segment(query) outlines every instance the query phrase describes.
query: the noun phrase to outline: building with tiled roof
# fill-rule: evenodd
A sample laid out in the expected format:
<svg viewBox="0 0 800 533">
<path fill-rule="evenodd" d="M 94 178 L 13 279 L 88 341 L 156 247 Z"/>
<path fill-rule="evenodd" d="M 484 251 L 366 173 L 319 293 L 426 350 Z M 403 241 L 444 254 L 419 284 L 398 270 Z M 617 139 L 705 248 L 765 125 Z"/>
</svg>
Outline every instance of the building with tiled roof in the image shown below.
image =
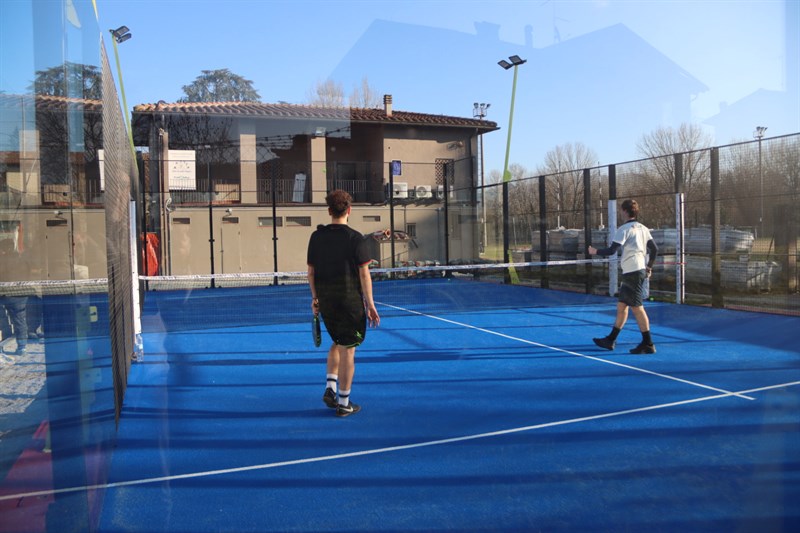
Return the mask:
<svg viewBox="0 0 800 533">
<path fill-rule="evenodd" d="M 498 128 L 494 122 L 459 117 L 394 110 L 387 113 L 387 108 L 370 108 L 324 107 L 308 105 L 282 104 L 275 104 L 256 102 L 219 102 L 163 103 L 153 104 L 142 104 L 134 107 L 134 115 L 166 113 L 173 114 L 228 116 L 289 120 L 293 119 L 304 120 L 316 119 L 331 120 L 342 120 L 354 123 L 372 123 L 463 128 L 479 128 L 483 131 L 492 131 Z"/>
<path fill-rule="evenodd" d="M 445 261 L 470 255 L 478 230 L 475 222 L 476 186 L 480 185 L 480 136 L 498 129 L 496 123 L 479 119 L 393 110 L 392 97 L 387 95 L 381 108 L 349 108 L 251 102 L 171 103 L 142 104 L 134 107 L 132 123 L 135 145 L 148 147 L 144 171 L 146 192 L 151 198 L 147 230 L 159 236 L 164 257 L 162 273 L 180 274 L 207 270 L 208 246 L 193 259 L 177 259 L 176 241 L 225 240 L 224 253 L 237 256 L 227 261 L 220 245 L 213 269 L 219 273 L 219 265 L 236 265 L 237 272 L 304 269 L 306 240 L 317 224 L 330 222 L 323 204 L 327 192 L 338 187 L 349 191 L 357 207 L 355 227 L 365 233 L 390 229 L 414 236 L 412 248 L 393 255 L 396 261 L 419 260 Z M 246 243 L 265 242 L 263 230 L 274 226 L 272 239 L 280 250 L 257 249 Z M 380 251 L 376 258 L 389 265 L 392 257 Z M 449 219 L 435 223 L 446 204 Z M 281 265 L 269 263 L 270 255 L 281 256 Z M 455 233 L 459 243 L 454 250 L 449 243 Z M 390 170 L 391 161 L 400 161 L 393 174 Z M 217 237 L 213 231 L 232 233 Z M 394 217 L 401 207 L 403 218 Z"/>
</svg>

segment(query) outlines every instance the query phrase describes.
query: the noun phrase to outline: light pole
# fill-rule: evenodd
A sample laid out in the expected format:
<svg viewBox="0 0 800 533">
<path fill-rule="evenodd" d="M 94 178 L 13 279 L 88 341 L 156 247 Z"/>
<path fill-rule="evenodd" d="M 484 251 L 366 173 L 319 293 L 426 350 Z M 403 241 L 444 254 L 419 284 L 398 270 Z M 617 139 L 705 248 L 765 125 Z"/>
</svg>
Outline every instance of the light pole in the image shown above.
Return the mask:
<svg viewBox="0 0 800 533">
<path fill-rule="evenodd" d="M 486 226 L 485 182 L 484 179 L 484 166 L 483 133 L 481 132 L 478 137 L 479 146 L 480 168 L 481 197 L 482 213 L 482 227 L 481 248 L 481 252 L 485 253 L 487 243 Z M 482 121 L 486 115 L 491 104 L 485 103 L 479 103 L 475 102 L 473 110 L 473 117 Z"/>
<path fill-rule="evenodd" d="M 762 163 L 762 139 L 768 127 L 761 126 L 757 126 L 753 137 L 758 139 L 758 162 L 759 168 L 760 190 L 760 215 L 759 222 L 761 237 L 764 233 L 764 226 L 763 222 L 764 210 L 763 174 Z"/>
<path fill-rule="evenodd" d="M 511 139 L 516 87 L 518 70 L 518 66 L 527 62 L 516 55 L 512 55 L 507 60 L 500 60 L 498 63 L 503 69 L 508 70 L 512 67 L 514 68 L 514 74 L 512 88 L 509 122 L 503 174 L 503 203 L 502 207 L 503 215 L 503 255 L 504 261 L 511 262 L 509 247 L 509 230 L 508 183 L 511 177 L 508 169 Z M 511 283 L 510 274 L 507 269 L 505 277 L 506 283 Z"/>
<path fill-rule="evenodd" d="M 135 161 L 135 150 L 133 141 L 131 123 L 127 106 L 126 97 L 122 76 L 121 68 L 118 50 L 118 45 L 133 37 L 128 27 L 123 25 L 114 30 L 109 30 L 113 38 L 113 45 L 114 49 L 120 87 L 123 104 L 123 113 L 127 128 L 131 152 Z"/>
</svg>

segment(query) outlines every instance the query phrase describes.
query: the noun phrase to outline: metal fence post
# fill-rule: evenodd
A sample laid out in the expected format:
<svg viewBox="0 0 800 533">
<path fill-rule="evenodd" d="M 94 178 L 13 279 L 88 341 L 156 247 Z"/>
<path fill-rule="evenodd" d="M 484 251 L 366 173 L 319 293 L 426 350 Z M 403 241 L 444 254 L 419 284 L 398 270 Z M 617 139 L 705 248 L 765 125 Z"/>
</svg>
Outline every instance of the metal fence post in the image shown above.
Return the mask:
<svg viewBox="0 0 800 533">
<path fill-rule="evenodd" d="M 721 268 L 720 215 L 720 200 L 719 187 L 720 183 L 719 160 L 719 148 L 711 148 L 710 153 L 711 207 L 712 218 L 711 239 L 711 299 L 712 307 L 716 307 L 720 308 L 724 307 L 724 301 L 721 283 Z"/>
<path fill-rule="evenodd" d="M 617 190 L 616 165 L 609 165 L 608 170 L 608 186 L 609 192 L 607 220 L 608 218 L 608 242 L 604 245 L 609 246 L 616 232 L 617 226 Z M 613 255 L 609 264 L 609 295 L 612 296 L 616 295 L 618 284 L 618 264 L 617 255 Z"/>
</svg>

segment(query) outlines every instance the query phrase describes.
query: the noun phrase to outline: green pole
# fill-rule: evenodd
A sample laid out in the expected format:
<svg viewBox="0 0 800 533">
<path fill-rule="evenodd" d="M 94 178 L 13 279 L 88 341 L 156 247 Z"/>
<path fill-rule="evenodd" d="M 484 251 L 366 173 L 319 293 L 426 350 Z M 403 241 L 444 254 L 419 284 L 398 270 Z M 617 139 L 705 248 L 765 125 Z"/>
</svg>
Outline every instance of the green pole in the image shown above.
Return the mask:
<svg viewBox="0 0 800 533">
<path fill-rule="evenodd" d="M 514 64 L 514 71 L 507 139 L 503 176 L 503 204 L 502 208 L 503 216 L 503 257 L 506 262 L 511 263 L 512 259 L 509 243 L 509 193 L 508 189 L 511 176 L 509 170 L 508 171 L 513 118 L 515 102 L 515 96 L 517 80 L 518 64 Z M 506 270 L 505 282 L 517 284 L 519 279 L 515 269 L 511 267 Z"/>
<path fill-rule="evenodd" d="M 514 72 L 512 88 L 509 122 L 508 127 L 507 142 L 504 165 L 503 178 L 503 182 L 509 182 L 511 177 L 508 168 L 509 164 L 510 148 L 512 130 L 512 126 L 515 103 L 515 97 L 517 78 L 518 65 L 514 65 Z"/>
<path fill-rule="evenodd" d="M 135 149 L 132 134 L 132 128 L 127 105 L 126 98 L 122 76 L 121 67 L 118 51 L 117 39 L 112 34 L 112 39 L 117 69 L 123 108 L 123 116 L 126 124 L 131 153 L 135 163 Z"/>
</svg>

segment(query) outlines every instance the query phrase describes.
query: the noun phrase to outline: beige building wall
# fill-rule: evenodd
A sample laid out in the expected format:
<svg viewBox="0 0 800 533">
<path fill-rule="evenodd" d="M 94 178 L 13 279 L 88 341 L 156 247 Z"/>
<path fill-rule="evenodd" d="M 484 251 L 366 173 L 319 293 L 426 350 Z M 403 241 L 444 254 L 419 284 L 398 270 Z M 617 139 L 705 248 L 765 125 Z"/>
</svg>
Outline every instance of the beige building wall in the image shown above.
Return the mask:
<svg viewBox="0 0 800 533">
<path fill-rule="evenodd" d="M 240 156 L 241 176 L 240 186 L 242 203 L 257 203 L 257 157 L 255 125 L 250 121 L 242 121 L 239 123 L 240 131 Z"/>
<path fill-rule="evenodd" d="M 46 208 L 37 208 L 4 213 L 1 220 L 22 225 L 25 239 L 21 244 L 31 268 L 30 280 L 38 280 L 96 279 L 108 277 L 106 254 L 105 211 L 101 208 L 84 209 Z M 70 264 L 77 266 L 71 270 Z"/>
<path fill-rule="evenodd" d="M 35 270 L 34 279 L 107 278 L 104 209 L 96 208 L 67 210 L 49 209 L 27 210 L 14 218 L 26 227 L 26 234 L 35 236 L 26 250 Z M 212 209 L 215 273 L 244 273 L 273 272 L 275 260 L 271 207 L 216 206 Z M 207 207 L 178 208 L 169 215 L 168 265 L 163 265 L 164 272 L 173 275 L 210 274 L 209 214 Z M 416 233 L 413 242 L 395 241 L 396 263 L 434 261 L 444 264 L 445 254 L 444 212 L 442 202 L 423 206 L 411 204 L 395 206 L 395 226 L 398 231 L 406 231 L 413 225 Z M 277 229 L 278 272 L 305 272 L 307 243 L 317 225 L 331 223 L 326 208 L 321 206 L 278 207 L 278 214 L 281 224 Z M 453 206 L 448 209 L 451 260 L 473 258 L 473 225 L 460 222 L 473 208 Z M 349 222 L 351 226 L 366 235 L 389 229 L 389 206 L 355 205 Z M 382 267 L 391 266 L 390 245 L 386 242 L 373 248 Z M 71 262 L 78 266 L 73 274 L 69 268 Z"/>
<path fill-rule="evenodd" d="M 229 216 L 223 207 L 214 207 L 213 221 L 215 273 L 240 273 L 274 272 L 275 257 L 271 207 L 234 207 Z M 395 226 L 398 231 L 404 231 L 413 223 L 417 233 L 413 243 L 395 242 L 396 264 L 407 261 L 437 261 L 443 264 L 445 256 L 444 211 L 440 203 L 427 206 L 395 206 Z M 210 273 L 210 259 L 208 211 L 202 208 L 178 208 L 170 217 L 172 241 L 171 248 L 173 275 Z M 331 223 L 325 206 L 279 207 L 277 215 L 280 221 L 277 231 L 278 272 L 304 272 L 306 268 L 306 255 L 308 240 L 318 225 Z M 468 259 L 473 257 L 474 224 L 466 224 L 458 220 L 470 214 L 463 208 L 455 207 L 448 210 L 450 233 L 450 259 Z M 355 205 L 349 221 L 349 225 L 365 235 L 389 229 L 389 206 L 373 206 Z M 391 264 L 390 247 L 381 246 L 380 257 L 373 257 L 385 267 Z"/>
</svg>

